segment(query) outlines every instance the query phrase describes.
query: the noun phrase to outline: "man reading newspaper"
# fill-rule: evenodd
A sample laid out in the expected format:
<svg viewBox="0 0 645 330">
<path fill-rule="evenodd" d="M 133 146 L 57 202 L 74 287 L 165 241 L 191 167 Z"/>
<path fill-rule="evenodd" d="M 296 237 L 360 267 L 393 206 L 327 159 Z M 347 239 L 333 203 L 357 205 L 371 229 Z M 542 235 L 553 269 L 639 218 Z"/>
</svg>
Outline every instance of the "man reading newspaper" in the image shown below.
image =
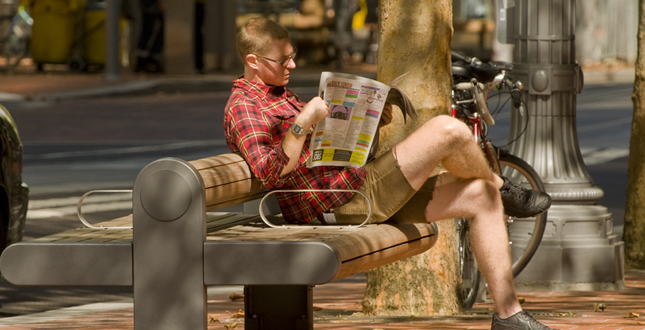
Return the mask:
<svg viewBox="0 0 645 330">
<path fill-rule="evenodd" d="M 370 222 L 405 221 L 417 214 L 428 222 L 463 216 L 471 219 L 471 241 L 479 267 L 485 276 L 494 299 L 497 312 L 493 317 L 492 329 L 551 329 L 536 321 L 520 307 L 514 290 L 504 214 L 521 217 L 533 216 L 549 208 L 551 200 L 547 194 L 519 187 L 491 172 L 467 125 L 449 116 L 436 116 L 392 149 L 362 167 L 319 166 L 307 168 L 312 126 L 330 116 L 329 105 L 318 96 L 306 103 L 285 87 L 296 64 L 294 60 L 296 53 L 287 30 L 279 24 L 264 18 L 250 19 L 240 30 L 237 39 L 238 52 L 244 65 L 244 74 L 235 81 L 225 112 L 224 127 L 227 141 L 232 151 L 241 153 L 256 177 L 269 189 L 357 189 L 367 194 L 375 204 Z M 278 194 L 278 201 L 285 219 L 290 222 L 307 223 L 317 218 L 324 222 L 351 223 L 362 222 L 368 212 L 363 197 L 359 193 L 305 192 Z M 381 124 L 390 124 L 392 107 L 386 104 Z M 429 176 L 441 161 L 448 172 L 434 177 Z M 336 220 L 322 219 L 321 214 L 333 211 Z"/>
</svg>

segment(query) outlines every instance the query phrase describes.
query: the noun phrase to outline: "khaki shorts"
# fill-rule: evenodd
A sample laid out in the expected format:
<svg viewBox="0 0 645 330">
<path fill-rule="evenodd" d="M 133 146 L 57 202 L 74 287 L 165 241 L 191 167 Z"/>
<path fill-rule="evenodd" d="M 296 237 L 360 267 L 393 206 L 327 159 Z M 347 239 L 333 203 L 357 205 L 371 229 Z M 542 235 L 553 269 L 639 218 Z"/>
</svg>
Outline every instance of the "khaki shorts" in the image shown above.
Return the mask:
<svg viewBox="0 0 645 330">
<path fill-rule="evenodd" d="M 372 215 L 369 223 L 381 223 L 389 220 L 397 223 L 416 222 L 425 222 L 425 208 L 432 198 L 437 176 L 433 176 L 426 181 L 419 191 L 415 191 L 410 185 L 401 170 L 391 150 L 365 165 L 367 173 L 364 183 L 359 189 L 372 200 Z M 365 221 L 368 211 L 368 204 L 364 196 L 357 193 L 346 203 L 334 209 L 334 215 L 338 224 L 359 224 Z"/>
</svg>

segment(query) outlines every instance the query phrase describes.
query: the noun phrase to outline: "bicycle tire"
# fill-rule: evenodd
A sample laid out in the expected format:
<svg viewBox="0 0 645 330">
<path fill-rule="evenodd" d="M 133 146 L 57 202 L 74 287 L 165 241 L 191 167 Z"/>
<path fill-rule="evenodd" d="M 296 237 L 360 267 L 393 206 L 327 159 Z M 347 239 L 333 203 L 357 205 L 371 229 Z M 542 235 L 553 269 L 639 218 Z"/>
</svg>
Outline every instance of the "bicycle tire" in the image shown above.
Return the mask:
<svg viewBox="0 0 645 330">
<path fill-rule="evenodd" d="M 509 233 L 509 241 L 511 248 L 511 256 L 513 276 L 516 277 L 527 265 L 537 250 L 542 239 L 546 225 L 547 215 L 546 211 L 533 218 L 528 218 L 516 219 L 509 217 L 507 221 L 507 225 Z M 501 174 L 505 176 L 516 184 L 539 191 L 546 192 L 543 182 L 535 170 L 526 162 L 520 158 L 509 154 L 500 154 L 498 162 L 499 162 Z"/>
<path fill-rule="evenodd" d="M 479 291 L 480 281 L 480 274 L 470 242 L 469 229 L 469 220 L 465 218 L 456 218 L 455 221 L 457 231 L 459 263 L 462 281 L 461 291 L 462 305 L 465 308 L 471 308 L 477 300 L 477 295 Z"/>
</svg>

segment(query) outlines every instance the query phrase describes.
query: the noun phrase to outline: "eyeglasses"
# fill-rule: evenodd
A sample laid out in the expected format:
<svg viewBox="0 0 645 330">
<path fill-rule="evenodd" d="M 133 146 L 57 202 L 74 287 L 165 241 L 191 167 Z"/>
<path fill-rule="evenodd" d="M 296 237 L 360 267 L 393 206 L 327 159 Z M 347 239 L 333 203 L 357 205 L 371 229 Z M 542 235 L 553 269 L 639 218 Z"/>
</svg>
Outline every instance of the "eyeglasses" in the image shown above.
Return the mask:
<svg viewBox="0 0 645 330">
<path fill-rule="evenodd" d="M 263 59 L 280 64 L 281 66 L 286 67 L 290 61 L 291 60 L 295 58 L 297 51 L 298 50 L 294 49 L 293 53 L 287 56 L 286 59 L 282 60 L 277 60 L 269 58 L 264 56 L 259 55 L 255 55 Z"/>
</svg>

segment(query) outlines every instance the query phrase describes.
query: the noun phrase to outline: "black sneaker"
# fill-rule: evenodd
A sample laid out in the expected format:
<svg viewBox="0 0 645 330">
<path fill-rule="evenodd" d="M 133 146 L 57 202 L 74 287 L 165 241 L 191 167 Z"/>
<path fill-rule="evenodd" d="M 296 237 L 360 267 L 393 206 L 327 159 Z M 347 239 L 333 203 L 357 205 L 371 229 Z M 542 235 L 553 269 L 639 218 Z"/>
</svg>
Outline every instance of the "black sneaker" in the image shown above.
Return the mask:
<svg viewBox="0 0 645 330">
<path fill-rule="evenodd" d="M 506 215 L 521 218 L 532 217 L 547 210 L 551 204 L 551 197 L 547 194 L 537 190 L 528 189 L 517 185 L 511 182 L 508 178 L 501 176 L 504 181 L 503 185 L 500 189 L 501 196 Z"/>
<path fill-rule="evenodd" d="M 541 323 L 536 320 L 526 311 L 522 310 L 522 311 L 515 314 L 506 319 L 501 319 L 496 312 L 493 316 L 491 330 L 560 330 L 558 329 L 553 329 Z"/>
</svg>

